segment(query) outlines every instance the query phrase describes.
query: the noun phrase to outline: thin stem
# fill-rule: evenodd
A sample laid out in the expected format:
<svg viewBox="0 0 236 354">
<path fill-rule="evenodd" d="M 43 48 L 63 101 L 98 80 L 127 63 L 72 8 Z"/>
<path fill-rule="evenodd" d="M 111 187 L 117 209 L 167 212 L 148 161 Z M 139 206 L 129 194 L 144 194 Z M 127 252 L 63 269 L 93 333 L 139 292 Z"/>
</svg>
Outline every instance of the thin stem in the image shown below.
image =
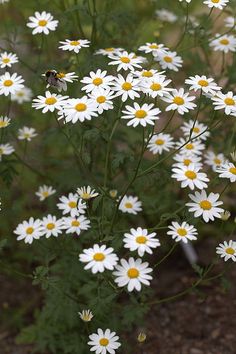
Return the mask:
<svg viewBox="0 0 236 354">
<path fill-rule="evenodd" d="M 154 269 L 157 267 L 163 262 L 171 255 L 175 248 L 176 248 L 177 244 L 175 243 L 171 248 L 167 254 L 158 262 L 153 266 L 153 270 Z"/>
</svg>

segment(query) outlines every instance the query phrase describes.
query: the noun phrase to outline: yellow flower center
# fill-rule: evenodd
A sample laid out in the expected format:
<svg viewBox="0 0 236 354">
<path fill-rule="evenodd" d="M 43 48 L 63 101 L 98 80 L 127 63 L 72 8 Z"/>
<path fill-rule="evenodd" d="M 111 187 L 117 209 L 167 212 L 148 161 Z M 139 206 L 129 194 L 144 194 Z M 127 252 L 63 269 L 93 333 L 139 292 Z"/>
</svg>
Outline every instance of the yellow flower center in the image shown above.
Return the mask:
<svg viewBox="0 0 236 354">
<path fill-rule="evenodd" d="M 94 260 L 98 262 L 100 262 L 104 260 L 105 259 L 105 255 L 102 253 L 95 253 L 93 257 Z"/>
<path fill-rule="evenodd" d="M 5 58 L 2 60 L 4 64 L 5 62 L 6 64 L 10 62 L 10 59 L 9 58 Z"/>
<path fill-rule="evenodd" d="M 192 150 L 194 148 L 193 144 L 190 143 L 185 146 L 187 150 Z"/>
<path fill-rule="evenodd" d="M 156 44 L 153 44 L 148 47 L 151 49 L 157 49 L 160 47 Z"/>
<path fill-rule="evenodd" d="M 38 23 L 39 26 L 44 27 L 46 26 L 48 22 L 46 21 L 48 20 L 39 20 Z"/>
<path fill-rule="evenodd" d="M 52 105 L 56 103 L 57 101 L 58 100 L 54 97 L 48 97 L 50 98 L 46 98 L 45 103 L 45 104 L 50 105 Z"/>
<path fill-rule="evenodd" d="M 205 80 L 200 80 L 199 79 L 198 84 L 203 87 L 206 87 L 210 84 Z"/>
<path fill-rule="evenodd" d="M 8 123 L 4 121 L 0 121 L 0 128 L 6 127 L 8 124 Z"/>
<path fill-rule="evenodd" d="M 200 131 L 200 129 L 196 127 L 194 127 L 193 130 L 194 133 L 199 133 Z"/>
<path fill-rule="evenodd" d="M 104 50 L 108 52 L 110 52 L 114 51 L 114 48 L 110 47 L 111 48 L 105 48 Z"/>
<path fill-rule="evenodd" d="M 229 169 L 230 173 L 231 173 L 235 175 L 236 175 L 236 167 L 232 167 Z"/>
<path fill-rule="evenodd" d="M 133 206 L 133 204 L 129 202 L 127 202 L 126 204 L 125 202 L 125 207 L 129 209 L 131 209 Z"/>
<path fill-rule="evenodd" d="M 48 231 L 49 230 L 53 230 L 55 228 L 55 224 L 53 223 L 48 223 L 47 226 Z"/>
<path fill-rule="evenodd" d="M 73 220 L 71 223 L 71 225 L 75 227 L 79 227 L 80 226 L 80 222 L 76 220 Z"/>
<path fill-rule="evenodd" d="M 85 192 L 85 194 L 84 192 L 81 196 L 82 199 L 90 199 L 90 194 Z"/>
<path fill-rule="evenodd" d="M 33 227 L 29 227 L 26 229 L 26 233 L 30 235 L 31 234 L 34 232 L 34 228 Z"/>
<path fill-rule="evenodd" d="M 82 112 L 86 110 L 87 109 L 87 105 L 83 103 L 79 103 L 77 104 L 76 104 L 75 108 L 78 112 Z"/>
<path fill-rule="evenodd" d="M 183 237 L 187 235 L 187 233 L 186 229 L 182 228 L 181 228 L 177 229 L 177 231 L 178 235 Z"/>
<path fill-rule="evenodd" d="M 101 338 L 99 341 L 99 343 L 100 345 L 105 347 L 109 344 L 109 340 L 106 338 Z"/>
<path fill-rule="evenodd" d="M 185 176 L 190 179 L 192 180 L 196 178 L 197 176 L 195 172 L 190 170 L 189 170 L 185 172 Z"/>
<path fill-rule="evenodd" d="M 210 0 L 214 3 L 219 3 L 220 0 Z"/>
<path fill-rule="evenodd" d="M 216 165 L 220 165 L 222 161 L 220 159 L 216 158 L 215 157 L 214 162 Z"/>
<path fill-rule="evenodd" d="M 132 89 L 132 84 L 128 82 L 124 82 L 122 85 L 122 89 L 126 91 L 127 91 Z"/>
<path fill-rule="evenodd" d="M 127 276 L 131 279 L 137 278 L 139 276 L 139 272 L 138 269 L 134 268 L 130 268 L 127 272 Z"/>
<path fill-rule="evenodd" d="M 174 96 L 173 103 L 174 103 L 178 105 L 183 105 L 185 101 L 184 100 L 182 97 L 176 96 L 175 98 Z"/>
<path fill-rule="evenodd" d="M 122 57 L 120 58 L 121 62 L 126 63 L 130 63 L 130 59 L 127 57 Z"/>
<path fill-rule="evenodd" d="M 170 63 L 172 63 L 173 59 L 169 56 L 166 56 L 163 58 L 165 62 Z"/>
<path fill-rule="evenodd" d="M 192 161 L 189 159 L 184 159 L 183 163 L 184 163 L 185 166 L 189 166 L 189 165 Z"/>
<path fill-rule="evenodd" d="M 77 204 L 75 201 L 70 201 L 68 204 L 69 207 L 72 208 L 76 208 Z"/>
<path fill-rule="evenodd" d="M 61 72 L 57 74 L 57 77 L 59 78 L 63 78 L 67 75 L 65 73 Z"/>
<path fill-rule="evenodd" d="M 146 111 L 141 109 L 139 110 L 137 110 L 135 114 L 135 117 L 141 119 L 145 118 L 147 115 Z"/>
<path fill-rule="evenodd" d="M 144 71 L 142 74 L 143 77 L 153 77 L 153 73 L 150 71 Z"/>
<path fill-rule="evenodd" d="M 210 210 L 212 207 L 211 201 L 210 203 L 208 200 L 204 200 L 199 203 L 201 208 L 204 210 Z"/>
<path fill-rule="evenodd" d="M 0 155 L 2 155 L 4 151 L 1 147 L 0 150 Z"/>
<path fill-rule="evenodd" d="M 106 102 L 106 97 L 104 96 L 98 96 L 100 97 L 96 97 L 98 98 L 96 99 L 98 103 L 102 104 L 102 103 Z"/>
<path fill-rule="evenodd" d="M 224 102 L 226 105 L 230 105 L 231 106 L 235 104 L 235 103 L 234 99 L 230 98 L 226 98 L 224 101 Z"/>
<path fill-rule="evenodd" d="M 42 191 L 42 195 L 45 197 L 48 197 L 49 195 L 48 191 L 44 191 L 43 193 Z"/>
<path fill-rule="evenodd" d="M 235 250 L 233 248 L 229 247 L 225 250 L 226 253 L 230 255 L 234 255 L 235 254 Z"/>
<path fill-rule="evenodd" d="M 164 144 L 164 140 L 162 139 L 157 139 L 155 142 L 156 145 L 163 145 Z"/>
<path fill-rule="evenodd" d="M 229 44 L 229 40 L 225 38 L 226 39 L 221 39 L 220 42 L 222 45 L 228 45 Z"/>
<path fill-rule="evenodd" d="M 136 238 L 136 242 L 140 244 L 145 244 L 147 242 L 147 238 L 144 236 L 137 236 Z"/>
<path fill-rule="evenodd" d="M 160 90 L 162 87 L 159 83 L 153 83 L 150 87 L 151 90 L 156 91 Z"/>
<path fill-rule="evenodd" d="M 78 41 L 71 41 L 70 44 L 72 46 L 76 46 L 80 45 L 80 42 Z"/>
<path fill-rule="evenodd" d="M 96 86 L 98 86 L 102 84 L 103 82 L 104 81 L 100 78 L 96 78 L 94 79 L 93 80 L 93 84 Z"/>
<path fill-rule="evenodd" d="M 11 80 L 5 80 L 3 84 L 4 86 L 8 87 L 13 85 L 13 81 Z"/>
</svg>

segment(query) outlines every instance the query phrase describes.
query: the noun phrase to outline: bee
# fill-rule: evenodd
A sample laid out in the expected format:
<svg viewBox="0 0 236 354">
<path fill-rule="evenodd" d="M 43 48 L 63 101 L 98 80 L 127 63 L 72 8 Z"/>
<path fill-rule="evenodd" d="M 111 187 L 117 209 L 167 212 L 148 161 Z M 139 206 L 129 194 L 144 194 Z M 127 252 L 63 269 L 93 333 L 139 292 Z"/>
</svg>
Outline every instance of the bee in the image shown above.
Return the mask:
<svg viewBox="0 0 236 354">
<path fill-rule="evenodd" d="M 67 89 L 67 84 L 65 80 L 63 79 L 63 75 L 62 75 L 58 72 L 55 70 L 47 70 L 43 76 L 47 77 L 46 78 L 47 85 L 57 89 L 60 93 L 62 90 L 66 91 Z"/>
</svg>

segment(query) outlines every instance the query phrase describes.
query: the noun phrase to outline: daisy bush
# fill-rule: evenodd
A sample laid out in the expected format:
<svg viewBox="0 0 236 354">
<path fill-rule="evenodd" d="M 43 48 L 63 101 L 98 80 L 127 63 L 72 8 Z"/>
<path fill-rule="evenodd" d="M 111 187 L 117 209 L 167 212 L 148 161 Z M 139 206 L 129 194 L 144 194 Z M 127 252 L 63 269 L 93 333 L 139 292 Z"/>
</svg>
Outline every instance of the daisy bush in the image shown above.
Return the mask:
<svg viewBox="0 0 236 354">
<path fill-rule="evenodd" d="M 157 317 L 160 303 L 174 300 L 211 281 L 225 276 L 225 267 L 236 262 L 235 211 L 236 153 L 236 78 L 235 71 L 236 33 L 235 0 L 182 0 L 177 1 L 137 0 L 89 0 L 35 1 L 5 0 L 0 2 L 0 166 L 1 188 L 1 265 L 15 274 L 28 278 L 30 284 L 37 286 L 42 298 L 39 308 L 35 308 L 33 322 L 21 330 L 17 340 L 22 343 L 32 343 L 39 352 L 81 354 L 91 352 L 106 354 L 138 352 L 140 344 L 145 345 L 148 311 L 155 311 Z M 193 273 L 193 283 L 176 295 L 171 288 L 165 291 L 170 295 L 163 299 L 158 292 L 158 277 L 169 257 L 176 257 L 176 251 L 184 257 Z M 202 260 L 197 249 L 209 239 L 212 247 L 207 260 Z"/>
</svg>

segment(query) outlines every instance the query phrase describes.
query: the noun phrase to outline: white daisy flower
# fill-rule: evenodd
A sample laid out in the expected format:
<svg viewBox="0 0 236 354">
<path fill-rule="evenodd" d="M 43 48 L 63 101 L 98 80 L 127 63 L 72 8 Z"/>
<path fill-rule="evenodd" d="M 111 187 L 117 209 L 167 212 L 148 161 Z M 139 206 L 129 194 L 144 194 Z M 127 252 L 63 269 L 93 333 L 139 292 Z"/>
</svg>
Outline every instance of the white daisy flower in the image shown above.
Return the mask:
<svg viewBox="0 0 236 354">
<path fill-rule="evenodd" d="M 136 68 L 141 68 L 141 65 L 139 64 L 143 63 L 143 58 L 139 57 L 136 56 L 135 53 L 128 53 L 127 51 L 123 51 L 121 52 L 117 52 L 113 54 L 109 55 L 109 58 L 113 60 L 109 62 L 108 65 L 117 65 L 117 71 L 119 71 L 122 69 L 126 71 L 128 70 L 132 71 Z"/>
<path fill-rule="evenodd" d="M 202 143 L 200 139 L 197 139 L 190 142 L 188 142 L 188 139 L 186 140 L 182 138 L 179 138 L 181 139 L 177 142 L 176 143 L 176 148 L 180 148 L 181 146 L 180 153 L 186 155 L 186 154 L 193 155 L 191 154 L 201 155 L 203 150 L 205 149 L 205 145 Z"/>
<path fill-rule="evenodd" d="M 156 248 L 156 247 L 160 246 L 160 244 L 159 239 L 155 238 L 156 234 L 155 232 L 148 234 L 148 230 L 147 229 L 143 229 L 140 227 L 136 228 L 138 229 L 131 228 L 129 233 L 125 233 L 124 235 L 123 244 L 124 242 L 124 247 L 130 249 L 128 250 L 133 251 L 137 250 L 140 257 L 143 257 L 146 251 L 149 255 L 153 253 L 152 248 Z"/>
<path fill-rule="evenodd" d="M 135 215 L 140 211 L 142 211 L 142 204 L 138 199 L 138 197 L 130 196 L 125 195 L 120 202 L 119 206 L 119 210 L 120 210 L 124 213 L 135 214 Z"/>
<path fill-rule="evenodd" d="M 109 89 L 109 88 L 113 83 L 114 77 L 111 75 L 107 75 L 107 71 L 103 71 L 100 69 L 99 69 L 95 72 L 92 71 L 88 74 L 91 76 L 85 77 L 80 81 L 80 82 L 86 85 L 82 87 L 82 90 L 86 91 L 86 93 L 92 92 L 93 90 L 98 88 L 105 89 Z"/>
<path fill-rule="evenodd" d="M 13 93 L 11 96 L 11 100 L 14 101 L 15 101 L 19 104 L 21 104 L 25 102 L 30 102 L 32 100 L 33 94 L 31 89 L 27 87 L 23 87 L 22 89 L 16 91 L 14 95 Z"/>
<path fill-rule="evenodd" d="M 10 1 L 8 0 L 0 0 L 0 4 L 2 4 Z"/>
<path fill-rule="evenodd" d="M 180 224 L 177 222 L 173 221 L 170 226 L 167 227 L 171 230 L 167 232 L 167 235 L 171 235 L 173 240 L 174 239 L 177 242 L 181 241 L 187 244 L 188 240 L 195 240 L 198 238 L 196 237 L 198 234 L 197 229 L 192 225 L 190 225 L 186 222 L 185 221 Z"/>
<path fill-rule="evenodd" d="M 83 268 L 86 270 L 91 269 L 92 273 L 95 274 L 99 272 L 101 273 L 105 271 L 107 269 L 112 271 L 117 263 L 118 259 L 117 254 L 113 253 L 114 249 L 110 247 L 108 249 L 105 245 L 101 245 L 95 244 L 92 248 L 86 249 L 84 249 L 82 253 L 79 256 L 79 260 L 84 263 L 87 263 L 85 267 Z"/>
<path fill-rule="evenodd" d="M 79 236 L 82 230 L 87 230 L 91 227 L 90 224 L 90 220 L 89 220 L 83 215 L 79 215 L 81 216 L 73 217 L 63 217 L 63 228 L 66 229 L 66 234 L 71 233 L 75 233 Z"/>
<path fill-rule="evenodd" d="M 224 20 L 225 22 L 225 26 L 229 28 L 232 28 L 236 26 L 236 24 L 235 17 L 231 16 L 229 16 Z"/>
<path fill-rule="evenodd" d="M 198 75 L 194 75 L 196 76 L 191 76 L 187 79 L 185 81 L 186 84 L 190 85 L 190 90 L 194 90 L 195 92 L 199 90 L 200 90 L 204 93 L 214 95 L 222 88 L 215 83 L 213 78 L 208 78 L 204 75 L 200 76 Z"/>
<path fill-rule="evenodd" d="M 171 177 L 176 179 L 177 181 L 181 182 L 181 188 L 189 187 L 192 191 L 196 188 L 201 189 L 207 188 L 207 182 L 209 182 L 209 179 L 208 179 L 206 174 L 202 172 L 199 172 L 200 168 L 195 166 L 194 164 L 190 164 L 189 166 L 181 165 L 183 166 L 174 167 L 172 170 L 173 173 Z"/>
<path fill-rule="evenodd" d="M 151 70 L 143 69 L 141 70 L 139 72 L 139 70 L 132 72 L 132 74 L 143 81 L 144 80 L 155 79 L 153 78 L 157 75 L 161 75 L 165 73 L 165 71 L 164 71 L 159 72 L 158 70 L 150 69 Z"/>
<path fill-rule="evenodd" d="M 218 92 L 215 96 L 211 98 L 213 102 L 214 108 L 215 110 L 219 110 L 224 109 L 226 115 L 229 115 L 236 112 L 236 95 L 231 91 L 230 91 L 225 94 L 221 93 L 223 92 Z"/>
<path fill-rule="evenodd" d="M 216 218 L 221 218 L 221 214 L 224 210 L 218 206 L 223 204 L 223 202 L 222 201 L 218 201 L 219 197 L 219 194 L 211 193 L 208 196 L 205 190 L 200 191 L 202 192 L 195 192 L 195 195 L 191 194 L 189 195 L 190 199 L 194 202 L 190 202 L 185 205 L 189 207 L 189 212 L 193 212 L 194 213 L 194 217 L 197 217 L 202 216 L 205 222 L 209 222 L 211 219 L 212 221 Z"/>
<path fill-rule="evenodd" d="M 60 41 L 59 43 L 63 45 L 59 46 L 59 49 L 61 49 L 65 51 L 73 51 L 78 54 L 82 47 L 86 48 L 89 47 L 90 41 L 89 41 L 85 39 L 71 40 L 67 39 L 64 41 Z"/>
<path fill-rule="evenodd" d="M 116 52 L 120 52 L 125 50 L 123 48 L 119 48 L 109 47 L 108 48 L 100 49 L 95 52 L 95 55 L 99 55 L 108 56 L 112 54 L 115 54 Z"/>
<path fill-rule="evenodd" d="M 10 94 L 14 94 L 22 88 L 25 85 L 21 84 L 25 81 L 22 78 L 22 76 L 17 76 L 17 73 L 13 73 L 12 76 L 9 72 L 5 72 L 4 74 L 0 76 L 0 95 L 4 95 L 7 96 Z"/>
<path fill-rule="evenodd" d="M 152 268 L 149 268 L 149 263 L 146 262 L 142 263 L 142 260 L 139 258 L 136 260 L 131 256 L 127 262 L 124 258 L 120 260 L 120 265 L 116 265 L 116 271 L 113 272 L 113 275 L 116 277 L 114 281 L 117 283 L 118 287 L 123 287 L 127 285 L 127 289 L 130 293 L 134 290 L 140 291 L 142 284 L 149 286 L 152 276 L 147 273 L 153 272 Z"/>
<path fill-rule="evenodd" d="M 42 185 L 44 186 L 40 186 L 38 191 L 34 194 L 36 194 L 36 196 L 38 196 L 40 201 L 43 201 L 50 196 L 56 193 L 56 191 L 52 186 Z"/>
<path fill-rule="evenodd" d="M 89 200 L 98 196 L 100 194 L 96 192 L 94 188 L 93 190 L 90 186 L 85 186 L 83 187 L 77 188 L 77 192 L 80 198 L 84 200 Z"/>
<path fill-rule="evenodd" d="M 15 150 L 12 145 L 11 146 L 8 142 L 7 144 L 0 144 L 0 161 L 2 160 L 2 156 L 4 155 L 8 155 L 12 154 Z"/>
<path fill-rule="evenodd" d="M 97 110 L 99 114 L 102 114 L 104 110 L 105 111 L 113 109 L 114 107 L 112 100 L 115 97 L 114 92 L 109 89 L 103 89 L 99 87 L 99 88 L 94 89 L 89 95 L 90 98 L 94 101 L 97 106 Z"/>
<path fill-rule="evenodd" d="M 148 147 L 149 151 L 150 151 L 154 154 L 161 154 L 165 151 L 169 151 L 170 149 L 174 147 L 173 136 L 172 138 L 170 134 L 158 133 L 160 134 L 154 134 L 150 140 L 147 147 Z"/>
<path fill-rule="evenodd" d="M 43 217 L 42 221 L 42 225 L 43 233 L 46 238 L 48 238 L 52 236 L 57 237 L 62 233 L 63 225 L 63 220 L 61 219 L 57 219 L 56 216 L 53 216 L 49 214 L 45 217 Z"/>
<path fill-rule="evenodd" d="M 82 312 L 78 312 L 79 315 L 81 320 L 85 322 L 90 322 L 94 316 L 93 315 L 92 311 L 88 309 L 89 310 L 82 310 Z"/>
<path fill-rule="evenodd" d="M 149 43 L 149 42 L 144 45 L 140 46 L 138 49 L 139 51 L 143 51 L 145 53 L 151 53 L 154 55 L 152 56 L 157 56 L 161 54 L 165 54 L 168 50 L 168 48 L 163 45 L 165 44 Z"/>
<path fill-rule="evenodd" d="M 228 35 L 226 34 L 221 36 L 221 35 L 217 33 L 215 36 L 215 39 L 211 40 L 209 44 L 212 48 L 213 46 L 214 51 L 222 51 L 225 53 L 231 52 L 235 52 L 236 50 L 236 38 L 232 35 Z"/>
<path fill-rule="evenodd" d="M 91 347 L 90 351 L 95 352 L 95 354 L 105 354 L 109 353 L 111 354 L 115 354 L 116 349 L 117 349 L 122 345 L 118 342 L 119 338 L 116 334 L 116 332 L 111 332 L 111 330 L 107 328 L 104 332 L 102 329 L 98 328 L 96 333 L 91 334 L 89 337 L 90 341 L 88 343 Z"/>
<path fill-rule="evenodd" d="M 123 119 L 127 119 L 129 120 L 127 124 L 129 126 L 133 125 L 131 126 L 135 127 L 139 125 L 146 127 L 147 124 L 153 125 L 155 124 L 154 122 L 159 119 L 159 114 L 162 112 L 157 108 L 153 108 L 155 104 L 146 104 L 146 103 L 141 106 L 137 103 L 135 101 L 133 107 L 131 106 L 125 106 L 125 110 L 122 111 L 123 115 L 120 117 Z"/>
<path fill-rule="evenodd" d="M 170 10 L 164 9 L 158 9 L 160 10 L 156 10 L 155 13 L 156 16 L 160 21 L 165 22 L 173 23 L 177 21 L 178 17 L 172 12 L 168 11 Z"/>
<path fill-rule="evenodd" d="M 196 104 L 191 102 L 196 98 L 193 96 L 189 96 L 189 93 L 185 93 L 183 88 L 178 89 L 180 90 L 173 89 L 171 93 L 168 93 L 162 98 L 164 102 L 171 103 L 167 106 L 166 111 L 175 110 L 177 110 L 180 115 L 183 115 L 196 107 Z"/>
<path fill-rule="evenodd" d="M 37 134 L 35 129 L 30 127 L 24 127 L 18 130 L 18 136 L 17 136 L 19 140 L 24 140 L 31 141 L 32 139 L 33 138 L 37 136 L 39 134 Z"/>
<path fill-rule="evenodd" d="M 5 128 L 10 125 L 11 119 L 6 116 L 5 117 L 1 116 L 0 117 L 0 129 Z"/>
<path fill-rule="evenodd" d="M 83 202 L 81 198 L 80 200 L 78 194 L 69 193 L 69 195 L 67 196 L 63 196 L 59 198 L 60 202 L 60 203 L 57 204 L 58 209 L 62 210 L 63 215 L 68 214 L 69 214 L 73 217 L 77 216 L 81 214 L 84 214 L 87 207 L 86 203 Z"/>
<path fill-rule="evenodd" d="M 169 51 L 166 53 L 160 54 L 159 56 L 155 58 L 159 63 L 162 69 L 167 69 L 172 70 L 177 72 L 182 66 L 183 61 L 181 57 L 176 54 L 178 53 Z"/>
<path fill-rule="evenodd" d="M 67 82 L 71 83 L 75 81 L 78 81 L 78 76 L 74 74 L 76 73 L 74 72 L 65 73 L 63 72 L 59 72 L 58 74 L 57 72 L 57 77 L 62 79 Z M 45 74 L 44 75 L 45 77 Z"/>
<path fill-rule="evenodd" d="M 177 162 L 172 165 L 175 166 L 183 166 L 183 165 L 188 167 L 190 164 L 194 164 L 196 168 L 197 167 L 202 168 L 201 157 L 194 154 L 190 154 L 186 151 L 185 153 L 174 154 L 173 159 Z"/>
<path fill-rule="evenodd" d="M 53 112 L 56 110 L 61 110 L 67 102 L 67 100 L 68 96 L 63 96 L 59 94 L 54 93 L 50 93 L 50 91 L 46 91 L 45 96 L 38 95 L 36 99 L 33 99 L 32 107 L 38 109 L 42 109 L 42 113 L 47 113 L 48 111 Z"/>
<path fill-rule="evenodd" d="M 216 172 L 218 172 L 220 178 L 228 178 L 232 183 L 235 182 L 236 182 L 236 168 L 235 164 L 234 164 L 230 162 L 227 162 L 222 164 L 216 168 Z"/>
<path fill-rule="evenodd" d="M 80 98 L 76 98 L 68 99 L 66 102 L 65 106 L 63 106 L 63 110 L 59 111 L 59 118 L 57 119 L 64 119 L 65 123 L 71 122 L 74 124 L 79 120 L 80 122 L 84 122 L 86 120 L 90 120 L 94 117 L 98 117 L 97 108 L 97 104 L 92 99 L 87 97 L 88 96 L 84 96 Z"/>
<path fill-rule="evenodd" d="M 4 52 L 0 54 L 0 68 L 2 68 L 11 67 L 13 64 L 18 62 L 18 57 L 15 55 L 17 54 Z"/>
<path fill-rule="evenodd" d="M 206 0 L 202 2 L 207 5 L 210 8 L 216 8 L 221 10 L 226 6 L 229 1 L 230 0 Z"/>
<path fill-rule="evenodd" d="M 139 90 L 140 92 L 139 83 L 139 79 L 135 79 L 132 74 L 133 73 L 129 73 L 126 77 L 126 78 L 119 74 L 117 78 L 114 78 L 114 80 L 112 90 L 116 91 L 116 96 L 121 96 L 122 102 L 125 102 L 129 97 L 131 100 L 135 100 L 135 98 L 140 98 Z"/>
<path fill-rule="evenodd" d="M 181 128 L 184 134 L 187 138 L 191 136 L 193 138 L 194 138 L 199 135 L 198 139 L 203 140 L 208 140 L 206 139 L 210 136 L 210 132 L 205 130 L 207 129 L 207 126 L 203 124 L 198 121 L 195 121 L 192 119 L 187 122 L 184 122 L 183 126 Z"/>
<path fill-rule="evenodd" d="M 191 0 L 179 0 L 179 2 L 185 1 L 187 3 L 191 3 Z"/>
<path fill-rule="evenodd" d="M 211 166 L 214 171 L 223 164 L 226 160 L 225 156 L 221 153 L 217 154 L 215 152 L 208 150 L 205 154 L 205 163 L 210 166 Z"/>
<path fill-rule="evenodd" d="M 43 234 L 42 221 L 38 219 L 34 220 L 34 219 L 32 216 L 28 221 L 24 221 L 20 224 L 17 227 L 14 231 L 14 233 L 19 236 L 17 236 L 17 240 L 23 240 L 24 238 L 24 242 L 27 243 L 31 244 L 32 243 L 34 239 L 38 239 L 43 236 Z"/>
<path fill-rule="evenodd" d="M 58 25 L 58 21 L 53 19 L 55 18 L 49 13 L 47 13 L 44 11 L 41 13 L 40 13 L 36 11 L 34 15 L 29 17 L 29 21 L 27 24 L 28 27 L 33 29 L 32 34 L 34 35 L 40 33 L 44 33 L 42 34 L 48 35 L 50 31 L 55 31 Z"/>
<path fill-rule="evenodd" d="M 230 259 L 234 262 L 236 262 L 236 242 L 232 240 L 228 241 L 230 242 L 224 241 L 224 242 L 219 244 L 219 245 L 216 249 L 216 253 L 220 255 L 221 258 L 224 258 L 224 261 L 228 261 Z"/>
<path fill-rule="evenodd" d="M 143 80 L 141 84 L 141 91 L 153 98 L 160 97 L 162 97 L 172 91 L 173 89 L 167 87 L 171 81 L 172 80 L 166 80 L 166 78 L 164 75 L 160 75 L 156 74 L 153 78 L 147 80 Z"/>
</svg>

